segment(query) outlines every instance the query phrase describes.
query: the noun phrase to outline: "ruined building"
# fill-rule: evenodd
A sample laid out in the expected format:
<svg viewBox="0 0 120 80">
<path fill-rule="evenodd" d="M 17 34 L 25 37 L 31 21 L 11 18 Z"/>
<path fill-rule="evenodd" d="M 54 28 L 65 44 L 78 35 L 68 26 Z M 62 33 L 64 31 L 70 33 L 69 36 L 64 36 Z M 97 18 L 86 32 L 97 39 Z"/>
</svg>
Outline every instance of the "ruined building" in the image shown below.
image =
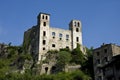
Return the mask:
<svg viewBox="0 0 120 80">
<path fill-rule="evenodd" d="M 93 60 L 94 72 L 95 80 L 120 80 L 120 46 L 113 44 L 102 44 L 104 45 L 100 45 L 102 46 L 93 50 Z"/>
<path fill-rule="evenodd" d="M 47 51 L 52 50 L 59 50 L 61 48 L 69 48 L 71 50 L 75 48 L 76 48 L 78 42 L 81 46 L 82 45 L 82 31 L 81 27 L 82 29 L 81 22 L 78 20 L 72 20 L 69 24 L 69 30 L 62 29 L 56 28 L 51 27 L 50 22 L 50 14 L 42 13 L 40 13 L 37 18 L 37 24 L 38 25 L 34 26 L 26 31 L 25 30 L 24 36 L 24 40 L 23 44 L 24 48 L 26 51 L 26 52 L 30 52 L 30 53 L 35 55 L 33 56 L 36 56 L 37 61 L 43 60 L 45 57 L 45 53 L 46 55 Z M 83 50 L 82 47 L 81 48 L 81 50 Z"/>
</svg>

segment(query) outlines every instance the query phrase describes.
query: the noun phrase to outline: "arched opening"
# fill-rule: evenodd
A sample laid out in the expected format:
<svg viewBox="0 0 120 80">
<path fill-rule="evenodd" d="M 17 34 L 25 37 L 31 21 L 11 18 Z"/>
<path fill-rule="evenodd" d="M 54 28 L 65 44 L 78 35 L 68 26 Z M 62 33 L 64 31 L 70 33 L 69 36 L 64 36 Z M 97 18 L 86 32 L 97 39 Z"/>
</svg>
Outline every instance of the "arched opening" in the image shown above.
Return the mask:
<svg viewBox="0 0 120 80">
<path fill-rule="evenodd" d="M 46 16 L 46 21 L 48 18 L 48 16 Z"/>
<path fill-rule="evenodd" d="M 42 19 L 44 19 L 44 15 L 43 14 Z"/>
<path fill-rule="evenodd" d="M 79 28 L 76 28 L 76 32 L 79 32 Z"/>
<path fill-rule="evenodd" d="M 48 67 L 45 67 L 45 73 L 49 72 L 48 71 Z"/>
</svg>

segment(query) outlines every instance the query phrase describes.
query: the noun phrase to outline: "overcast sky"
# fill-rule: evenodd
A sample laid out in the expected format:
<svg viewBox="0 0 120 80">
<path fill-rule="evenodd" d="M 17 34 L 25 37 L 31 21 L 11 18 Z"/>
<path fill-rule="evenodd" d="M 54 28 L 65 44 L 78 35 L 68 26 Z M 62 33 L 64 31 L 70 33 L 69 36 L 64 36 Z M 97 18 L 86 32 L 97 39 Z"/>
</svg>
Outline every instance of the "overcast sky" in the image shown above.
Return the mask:
<svg viewBox="0 0 120 80">
<path fill-rule="evenodd" d="M 120 0 L 1 0 L 0 3 L 0 43 L 4 43 L 3 42 L 8 44 L 10 42 L 14 45 L 21 45 L 23 41 L 23 35 L 26 30 L 37 24 L 37 15 L 41 12 L 47 13 L 51 14 L 50 25 L 52 27 L 56 27 L 66 29 L 68 29 L 69 25 L 68 25 L 71 20 L 74 19 L 80 20 L 82 23 L 83 40 L 83 44 L 88 47 L 94 46 L 92 47 L 98 47 L 103 43 L 115 43 L 119 45 L 120 45 Z"/>
</svg>

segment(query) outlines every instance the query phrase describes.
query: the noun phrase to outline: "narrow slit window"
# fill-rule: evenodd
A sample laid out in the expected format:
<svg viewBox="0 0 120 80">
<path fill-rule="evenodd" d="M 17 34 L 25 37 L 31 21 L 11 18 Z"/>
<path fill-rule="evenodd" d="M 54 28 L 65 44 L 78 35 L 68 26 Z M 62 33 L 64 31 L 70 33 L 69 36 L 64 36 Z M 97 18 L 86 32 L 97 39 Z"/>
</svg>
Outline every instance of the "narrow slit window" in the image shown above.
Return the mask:
<svg viewBox="0 0 120 80">
<path fill-rule="evenodd" d="M 76 41 L 79 42 L 79 37 L 76 37 Z"/>
<path fill-rule="evenodd" d="M 80 24 L 78 21 L 78 26 L 79 28 Z"/>
<path fill-rule="evenodd" d="M 46 43 L 46 40 L 43 40 L 43 45 L 47 44 Z"/>
<path fill-rule="evenodd" d="M 43 14 L 42 19 L 44 19 L 44 15 Z"/>
<path fill-rule="evenodd" d="M 46 32 L 44 30 L 43 32 L 43 36 L 46 36 Z"/>
<path fill-rule="evenodd" d="M 48 16 L 46 16 L 46 21 L 48 18 Z"/>
</svg>

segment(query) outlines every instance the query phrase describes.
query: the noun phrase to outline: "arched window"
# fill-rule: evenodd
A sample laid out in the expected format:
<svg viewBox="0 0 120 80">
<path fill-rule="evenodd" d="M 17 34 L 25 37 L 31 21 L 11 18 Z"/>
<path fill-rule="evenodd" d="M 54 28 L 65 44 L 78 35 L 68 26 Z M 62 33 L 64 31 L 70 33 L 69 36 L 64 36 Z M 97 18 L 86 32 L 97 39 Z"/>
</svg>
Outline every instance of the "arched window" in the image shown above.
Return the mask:
<svg viewBox="0 0 120 80">
<path fill-rule="evenodd" d="M 48 18 L 48 16 L 46 16 L 46 21 Z"/>
<path fill-rule="evenodd" d="M 48 67 L 45 67 L 45 71 L 47 74 L 48 70 Z"/>
<path fill-rule="evenodd" d="M 76 26 L 76 22 L 74 22 L 74 26 Z"/>
<path fill-rule="evenodd" d="M 79 28 L 76 28 L 76 32 L 79 32 Z"/>
<path fill-rule="evenodd" d="M 42 19 L 44 19 L 44 15 L 43 14 Z"/>
</svg>

